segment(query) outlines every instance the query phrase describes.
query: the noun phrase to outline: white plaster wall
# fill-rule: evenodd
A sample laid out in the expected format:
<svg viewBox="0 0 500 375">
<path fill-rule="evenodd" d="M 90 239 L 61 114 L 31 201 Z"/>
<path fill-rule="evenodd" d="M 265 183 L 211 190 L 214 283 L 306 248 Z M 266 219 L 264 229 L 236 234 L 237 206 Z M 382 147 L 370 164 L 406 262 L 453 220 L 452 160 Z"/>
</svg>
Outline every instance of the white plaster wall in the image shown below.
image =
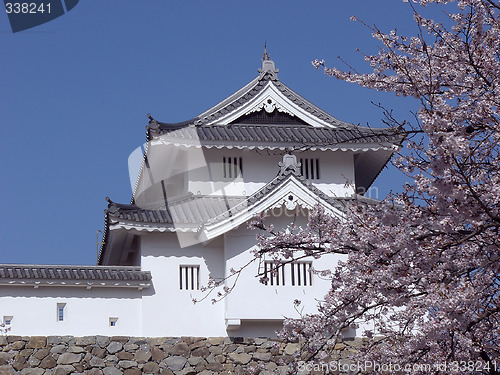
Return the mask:
<svg viewBox="0 0 500 375">
<path fill-rule="evenodd" d="M 11 329 L 7 334 L 16 335 L 71 335 L 75 336 L 96 335 L 123 335 L 140 336 L 141 292 L 133 289 L 109 288 L 95 288 L 88 290 L 81 287 L 46 287 L 42 286 L 36 289 L 28 286 L 0 286 L 0 317 L 2 321 L 4 316 L 12 316 Z M 66 303 L 63 322 L 58 321 L 57 303 Z M 118 317 L 117 325 L 113 327 L 109 326 L 109 317 Z"/>
<path fill-rule="evenodd" d="M 231 319 L 238 319 L 254 321 L 251 326 L 241 325 L 245 332 L 252 326 L 256 326 L 256 321 L 265 319 L 278 320 L 287 317 L 298 318 L 299 314 L 294 307 L 294 300 L 298 299 L 302 302 L 299 308 L 305 313 L 317 311 L 317 301 L 323 299 L 330 287 L 330 282 L 313 275 L 312 286 L 291 286 L 289 275 L 286 276 L 286 286 L 272 286 L 262 284 L 256 276 L 259 270 L 257 262 L 243 270 L 235 288 L 225 301 L 225 317 Z M 227 271 L 231 268 L 238 269 L 252 259 L 251 250 L 255 248 L 257 232 L 241 228 L 227 233 L 225 237 L 227 264 Z M 313 267 L 317 269 L 330 269 L 339 259 L 335 256 L 326 256 L 317 260 L 312 260 Z M 276 229 L 290 222 L 290 218 L 284 215 L 272 220 Z M 305 224 L 305 218 L 297 218 L 297 224 Z M 237 330 L 233 333 L 237 336 Z"/>
<path fill-rule="evenodd" d="M 211 194 L 242 195 L 248 196 L 252 194 L 276 177 L 279 171 L 278 163 L 283 160 L 283 152 L 277 151 L 265 151 L 229 149 L 209 149 L 204 151 L 205 158 L 211 169 L 190 171 L 188 179 L 189 183 L 188 190 L 196 194 L 199 193 L 205 195 Z M 349 196 L 353 194 L 354 186 L 347 186 L 346 181 L 354 182 L 354 168 L 352 152 L 334 151 L 307 151 L 295 154 L 298 158 L 320 158 L 320 180 L 310 180 L 318 188 L 330 196 Z M 232 179 L 224 179 L 222 173 L 222 163 L 223 157 L 243 157 L 243 178 Z"/>
<path fill-rule="evenodd" d="M 170 336 L 227 336 L 224 319 L 224 307 L 223 303 L 212 304 L 210 300 L 213 294 L 203 301 L 196 304 L 192 303 L 193 298 L 200 299 L 206 296 L 206 292 L 186 290 L 180 290 L 179 283 L 179 265 L 200 265 L 200 284 L 207 284 L 209 276 L 222 279 L 224 273 L 222 239 L 217 239 L 205 245 L 198 244 L 180 249 L 175 233 L 147 233 L 141 240 L 141 269 L 152 272 L 152 287 L 143 291 L 142 312 L 143 326 L 142 335 L 147 337 Z"/>
</svg>

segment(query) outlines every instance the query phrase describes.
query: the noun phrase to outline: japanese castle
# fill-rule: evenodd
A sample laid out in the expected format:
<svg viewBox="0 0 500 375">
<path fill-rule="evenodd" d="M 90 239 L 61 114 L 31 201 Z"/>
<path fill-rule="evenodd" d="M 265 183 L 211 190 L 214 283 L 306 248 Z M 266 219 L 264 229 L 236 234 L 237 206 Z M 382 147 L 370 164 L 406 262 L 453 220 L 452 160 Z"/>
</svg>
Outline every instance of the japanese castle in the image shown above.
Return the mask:
<svg viewBox="0 0 500 375">
<path fill-rule="evenodd" d="M 131 203 L 123 204 L 108 199 L 103 243 L 95 266 L 27 265 L 0 264 L 0 317 L 11 335 L 121 335 L 147 337 L 170 336 L 222 337 L 227 336 L 252 337 L 275 336 L 285 317 L 299 317 L 293 301 L 300 300 L 303 313 L 316 311 L 318 303 L 328 291 L 330 282 L 310 270 L 330 269 L 338 259 L 334 256 L 319 259 L 305 258 L 287 264 L 277 272 L 271 272 L 272 258 L 251 262 L 257 249 L 257 235 L 266 233 L 249 228 L 249 223 L 258 215 L 267 215 L 267 222 L 283 229 L 289 224 L 306 225 L 309 211 L 319 204 L 333 215 L 344 216 L 345 204 L 366 192 L 402 140 L 393 130 L 362 127 L 338 120 L 302 97 L 279 80 L 276 65 L 265 52 L 256 78 L 230 96 L 193 119 L 178 123 L 161 122 L 149 115 L 146 149 L 139 157 L 140 167 Z M 212 291 L 203 287 L 215 282 L 221 284 Z M 236 281 L 233 272 L 242 269 Z"/>
</svg>

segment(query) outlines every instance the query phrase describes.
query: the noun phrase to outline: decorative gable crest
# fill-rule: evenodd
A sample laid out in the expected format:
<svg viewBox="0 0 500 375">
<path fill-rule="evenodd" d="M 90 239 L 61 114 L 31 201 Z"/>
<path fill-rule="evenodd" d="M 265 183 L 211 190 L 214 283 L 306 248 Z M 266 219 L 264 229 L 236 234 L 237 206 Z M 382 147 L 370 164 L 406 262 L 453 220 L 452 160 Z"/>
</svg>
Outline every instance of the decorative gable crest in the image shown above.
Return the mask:
<svg viewBox="0 0 500 375">
<path fill-rule="evenodd" d="M 269 95 L 261 101 L 261 103 L 245 113 L 245 115 L 260 111 L 263 109 L 268 113 L 273 113 L 276 109 L 278 112 L 282 112 L 294 117 L 295 117 L 294 113 L 293 113 L 278 102 L 271 96 Z"/>
<path fill-rule="evenodd" d="M 301 163 L 296 161 L 298 160 L 297 159 L 295 155 L 289 154 L 285 154 L 283 157 L 283 161 L 278 163 L 278 164 L 280 168 L 280 174 L 283 175 L 287 170 L 291 170 L 293 174 L 300 175 L 300 169 Z"/>
</svg>

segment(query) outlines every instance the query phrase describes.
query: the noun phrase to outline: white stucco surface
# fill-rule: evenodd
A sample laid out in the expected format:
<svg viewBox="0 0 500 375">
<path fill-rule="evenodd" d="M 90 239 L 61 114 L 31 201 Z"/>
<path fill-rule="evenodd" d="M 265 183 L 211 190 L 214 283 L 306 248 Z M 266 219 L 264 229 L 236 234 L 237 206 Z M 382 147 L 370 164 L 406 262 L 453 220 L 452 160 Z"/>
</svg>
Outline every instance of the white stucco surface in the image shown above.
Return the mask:
<svg viewBox="0 0 500 375">
<path fill-rule="evenodd" d="M 88 290 L 81 287 L 60 286 L 56 287 L 40 287 L 36 289 L 29 286 L 0 286 L 0 320 L 7 316 L 12 316 L 9 334 L 16 335 L 69 335 L 80 336 L 101 334 L 102 335 L 141 335 L 141 292 L 133 289 L 113 288 L 95 288 Z M 58 321 L 58 304 L 65 304 L 63 321 Z M 110 326 L 109 317 L 118 318 L 115 326 Z"/>
</svg>

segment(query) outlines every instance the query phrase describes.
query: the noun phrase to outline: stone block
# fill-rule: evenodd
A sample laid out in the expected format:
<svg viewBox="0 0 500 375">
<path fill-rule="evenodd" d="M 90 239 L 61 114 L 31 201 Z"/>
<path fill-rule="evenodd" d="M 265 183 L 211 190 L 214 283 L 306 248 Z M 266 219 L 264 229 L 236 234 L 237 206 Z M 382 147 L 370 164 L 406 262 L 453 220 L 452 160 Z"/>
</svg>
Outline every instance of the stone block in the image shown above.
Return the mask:
<svg viewBox="0 0 500 375">
<path fill-rule="evenodd" d="M 215 345 L 216 346 L 223 344 L 224 340 L 224 338 L 222 337 L 210 337 L 212 338 L 207 338 L 207 342 L 211 345 Z"/>
<path fill-rule="evenodd" d="M 30 349 L 37 349 L 44 348 L 47 344 L 47 339 L 46 337 L 38 336 L 34 336 L 30 337 L 26 347 Z"/>
<path fill-rule="evenodd" d="M 69 348 L 67 350 L 68 352 L 73 353 L 79 354 L 81 353 L 85 353 L 86 351 L 86 349 L 79 346 L 72 345 L 74 346 L 69 346 Z"/>
<path fill-rule="evenodd" d="M 254 352 L 252 355 L 255 360 L 262 361 L 269 361 L 271 358 L 272 354 L 268 352 Z"/>
<path fill-rule="evenodd" d="M 57 364 L 57 362 L 52 356 L 48 355 L 41 361 L 39 366 L 42 368 L 47 369 L 54 368 Z"/>
<path fill-rule="evenodd" d="M 10 365 L 1 365 L 0 368 L 0 375 L 14 375 L 16 374 L 16 370 Z"/>
<path fill-rule="evenodd" d="M 200 348 L 194 349 L 191 353 L 192 356 L 194 356 L 206 358 L 211 354 L 209 349 L 206 347 L 202 347 Z"/>
<path fill-rule="evenodd" d="M 15 355 L 14 353 L 4 352 L 0 352 L 0 366 L 8 364 L 14 357 Z"/>
<path fill-rule="evenodd" d="M 116 355 L 118 359 L 123 360 L 130 360 L 134 358 L 134 354 L 130 352 L 125 351 L 121 351 L 114 354 Z"/>
<path fill-rule="evenodd" d="M 124 369 L 132 368 L 136 368 L 138 364 L 136 361 L 126 360 L 122 360 L 117 363 L 117 366 Z"/>
<path fill-rule="evenodd" d="M 63 343 L 62 338 L 62 336 L 48 336 L 47 339 L 47 345 L 54 346 L 54 345 L 58 345 L 62 343 Z"/>
<path fill-rule="evenodd" d="M 20 350 L 24 349 L 26 343 L 25 342 L 21 340 L 18 340 L 11 343 L 7 346 L 9 349 L 10 350 Z"/>
<path fill-rule="evenodd" d="M 90 366 L 93 367 L 101 367 L 101 368 L 106 366 L 106 365 L 105 361 L 101 358 L 97 357 L 92 357 L 89 362 Z"/>
<path fill-rule="evenodd" d="M 74 367 L 71 365 L 58 365 L 58 366 L 54 368 L 54 375 L 66 375 L 70 374 L 75 371 Z"/>
<path fill-rule="evenodd" d="M 42 348 L 44 349 L 39 349 L 34 352 L 33 356 L 38 359 L 41 360 L 45 358 L 46 356 L 50 354 L 50 350 L 47 348 Z"/>
<path fill-rule="evenodd" d="M 110 341 L 114 341 L 119 342 L 123 344 L 128 343 L 130 338 L 126 336 L 112 336 L 110 339 Z"/>
<path fill-rule="evenodd" d="M 104 375 L 123 375 L 123 372 L 120 370 L 114 367 L 107 367 L 102 370 Z"/>
<path fill-rule="evenodd" d="M 24 368 L 20 373 L 20 375 L 43 375 L 45 371 L 44 369 L 36 368 Z"/>
<path fill-rule="evenodd" d="M 106 355 L 106 348 L 94 347 L 91 352 L 91 354 L 100 358 L 104 358 Z"/>
<path fill-rule="evenodd" d="M 165 359 L 165 364 L 166 362 L 167 367 L 174 371 L 179 370 L 181 370 L 184 366 L 188 360 L 184 357 L 180 356 L 173 356 Z"/>
<path fill-rule="evenodd" d="M 180 342 L 173 346 L 173 347 L 170 354 L 181 356 L 188 357 L 190 353 L 190 349 L 188 344 L 184 342 Z"/>
<path fill-rule="evenodd" d="M 81 354 L 69 353 L 62 353 L 57 360 L 57 363 L 62 365 L 71 364 L 79 362 L 82 358 L 82 356 Z"/>
<path fill-rule="evenodd" d="M 165 337 L 159 337 L 155 338 L 149 338 L 147 339 L 147 343 L 151 346 L 159 346 L 165 343 Z"/>
<path fill-rule="evenodd" d="M 156 374 L 159 372 L 159 368 L 160 369 L 158 364 L 154 362 L 148 362 L 146 363 L 145 363 L 142 369 L 143 373 L 149 373 Z M 182 367 L 178 369 L 182 369 Z"/>
<path fill-rule="evenodd" d="M 86 336 L 82 337 L 76 338 L 75 343 L 75 345 L 80 346 L 94 345 L 96 342 L 96 336 Z"/>
<path fill-rule="evenodd" d="M 210 363 L 206 365 L 206 368 L 207 370 L 219 372 L 223 370 L 223 365 L 221 363 L 213 362 L 215 363 Z"/>
<path fill-rule="evenodd" d="M 138 349 L 139 347 L 140 346 L 134 343 L 128 343 L 124 345 L 124 350 L 129 351 L 134 351 Z"/>
<path fill-rule="evenodd" d="M 188 359 L 188 363 L 192 366 L 196 366 L 201 363 L 205 362 L 205 360 L 201 357 L 196 356 L 192 356 Z"/>
<path fill-rule="evenodd" d="M 155 361 L 160 361 L 164 359 L 165 357 L 165 353 L 160 349 L 154 347 L 151 352 L 149 351 L 140 350 L 136 351 L 134 355 L 134 359 L 139 363 L 144 363 L 148 361 L 153 357 L 154 362 Z"/>
<path fill-rule="evenodd" d="M 114 354 L 123 349 L 123 345 L 121 342 L 115 341 L 111 341 L 109 345 L 106 347 L 107 351 L 111 354 Z"/>
<path fill-rule="evenodd" d="M 252 357 L 250 354 L 246 353 L 231 353 L 230 352 L 229 357 L 234 363 L 239 364 L 245 365 L 245 364 L 249 363 L 252 358 Z"/>
<path fill-rule="evenodd" d="M 212 346 L 210 347 L 209 348 L 209 352 L 215 355 L 222 354 L 222 348 L 219 346 Z"/>
<path fill-rule="evenodd" d="M 50 351 L 52 353 L 58 354 L 63 353 L 66 351 L 67 346 L 62 344 L 58 344 L 60 345 L 56 345 L 51 348 Z"/>
<path fill-rule="evenodd" d="M 98 336 L 100 335 L 96 336 L 96 343 L 99 347 L 104 348 L 108 345 L 110 341 L 109 337 L 105 336 Z"/>
<path fill-rule="evenodd" d="M 25 368 L 29 366 L 26 358 L 19 355 L 16 355 L 12 364 L 12 366 L 15 370 L 20 371 Z"/>
</svg>

